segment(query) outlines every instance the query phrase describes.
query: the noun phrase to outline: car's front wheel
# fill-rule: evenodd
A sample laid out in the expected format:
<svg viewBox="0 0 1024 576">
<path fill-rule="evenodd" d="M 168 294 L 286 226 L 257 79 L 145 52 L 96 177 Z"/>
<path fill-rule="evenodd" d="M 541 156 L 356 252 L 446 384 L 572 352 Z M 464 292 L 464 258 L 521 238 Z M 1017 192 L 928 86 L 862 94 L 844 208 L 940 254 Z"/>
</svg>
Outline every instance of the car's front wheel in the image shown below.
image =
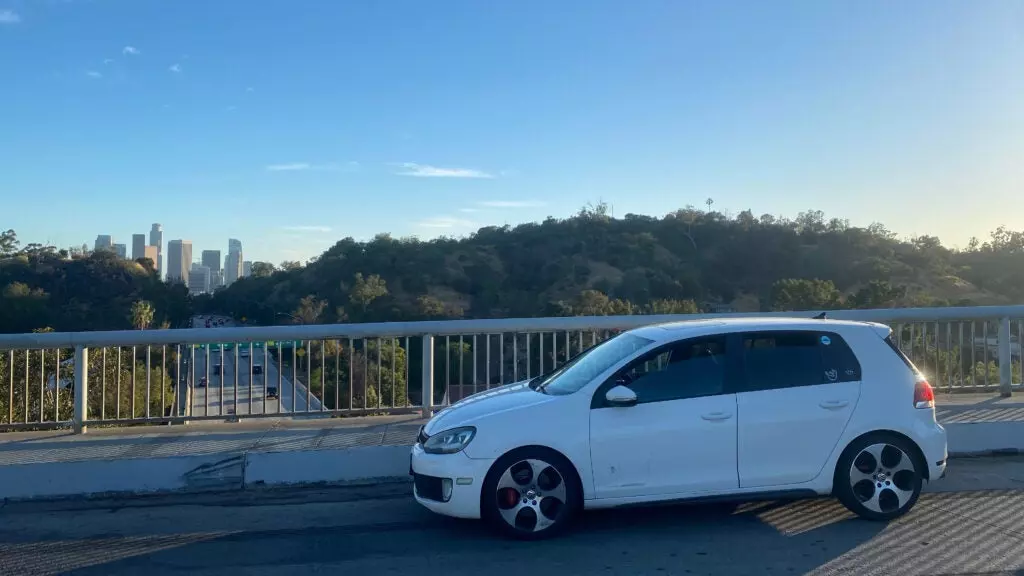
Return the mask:
<svg viewBox="0 0 1024 576">
<path fill-rule="evenodd" d="M 564 530 L 571 522 L 582 507 L 582 497 L 580 481 L 571 463 L 562 455 L 552 450 L 536 447 L 531 447 L 513 451 L 498 459 L 487 474 L 482 488 L 481 503 L 481 515 L 486 522 L 507 536 L 520 539 L 539 539 L 553 536 Z"/>
<path fill-rule="evenodd" d="M 835 477 L 834 493 L 845 507 L 859 516 L 871 520 L 888 521 L 903 515 L 911 509 L 919 498 L 923 485 L 923 469 L 913 445 L 904 438 L 889 434 L 873 434 L 857 440 L 847 448 L 838 462 Z"/>
</svg>

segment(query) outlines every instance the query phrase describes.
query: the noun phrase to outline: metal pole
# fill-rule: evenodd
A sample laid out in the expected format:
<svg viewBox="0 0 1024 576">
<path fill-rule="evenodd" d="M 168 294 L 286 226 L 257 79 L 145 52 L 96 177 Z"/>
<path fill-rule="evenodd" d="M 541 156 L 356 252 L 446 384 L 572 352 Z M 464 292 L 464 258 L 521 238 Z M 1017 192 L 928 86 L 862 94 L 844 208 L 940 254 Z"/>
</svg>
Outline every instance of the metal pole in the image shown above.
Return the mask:
<svg viewBox="0 0 1024 576">
<path fill-rule="evenodd" d="M 428 418 L 432 416 L 433 393 L 434 363 L 434 336 L 428 334 L 422 336 L 422 352 L 423 356 L 422 365 L 422 416 Z"/>
<path fill-rule="evenodd" d="M 998 352 L 1000 376 L 1000 397 L 1011 397 L 1012 373 L 1012 366 L 1011 329 L 1009 317 L 1004 317 L 1000 319 L 998 341 Z"/>
<path fill-rule="evenodd" d="M 83 434 L 87 432 L 88 408 L 88 349 L 82 345 L 75 348 L 75 378 L 74 401 L 74 421 L 73 426 L 75 434 Z"/>
</svg>

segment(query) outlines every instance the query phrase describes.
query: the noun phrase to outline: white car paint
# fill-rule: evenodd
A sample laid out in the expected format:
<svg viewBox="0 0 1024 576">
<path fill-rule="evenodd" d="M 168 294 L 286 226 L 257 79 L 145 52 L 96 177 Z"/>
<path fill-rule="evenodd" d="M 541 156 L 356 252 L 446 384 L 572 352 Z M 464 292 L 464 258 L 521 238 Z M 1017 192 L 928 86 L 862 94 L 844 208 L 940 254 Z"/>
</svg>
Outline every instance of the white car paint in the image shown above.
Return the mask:
<svg viewBox="0 0 1024 576">
<path fill-rule="evenodd" d="M 831 494 L 836 463 L 846 446 L 865 433 L 883 430 L 904 434 L 921 449 L 931 482 L 942 477 L 946 459 L 946 431 L 936 422 L 934 410 L 913 407 L 915 376 L 884 340 L 891 328 L 880 324 L 831 320 L 782 318 L 691 321 L 638 328 L 627 333 L 651 340 L 650 344 L 622 358 L 595 375 L 575 394 L 551 395 L 532 390 L 526 381 L 488 390 L 466 398 L 435 415 L 422 430 L 428 437 L 462 426 L 474 426 L 476 433 L 465 449 L 453 454 L 428 454 L 418 442 L 412 450 L 410 472 L 452 480 L 452 495 L 446 503 L 415 495 L 418 502 L 437 513 L 464 518 L 481 518 L 480 497 L 485 475 L 498 457 L 523 446 L 543 446 L 560 452 L 573 464 L 582 484 L 585 509 L 712 496 L 744 496 L 783 492 Z M 750 392 L 742 391 L 702 397 L 646 403 L 628 407 L 591 408 L 597 389 L 629 362 L 665 344 L 712 335 L 794 330 L 835 333 L 857 354 L 861 380 Z"/>
</svg>

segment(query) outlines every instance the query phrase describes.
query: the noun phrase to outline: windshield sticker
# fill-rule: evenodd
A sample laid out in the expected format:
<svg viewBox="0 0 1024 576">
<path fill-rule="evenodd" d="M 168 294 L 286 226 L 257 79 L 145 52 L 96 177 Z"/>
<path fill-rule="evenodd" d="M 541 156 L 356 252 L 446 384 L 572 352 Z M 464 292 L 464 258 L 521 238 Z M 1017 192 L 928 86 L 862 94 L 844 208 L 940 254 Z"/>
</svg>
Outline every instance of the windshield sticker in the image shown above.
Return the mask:
<svg viewBox="0 0 1024 576">
<path fill-rule="evenodd" d="M 824 336 L 821 336 L 820 340 L 823 345 L 827 346 L 831 344 L 831 340 L 828 336 L 822 335 Z"/>
<path fill-rule="evenodd" d="M 838 377 L 838 372 L 834 369 L 830 369 L 825 371 L 825 375 L 828 380 L 832 382 L 836 381 Z"/>
</svg>

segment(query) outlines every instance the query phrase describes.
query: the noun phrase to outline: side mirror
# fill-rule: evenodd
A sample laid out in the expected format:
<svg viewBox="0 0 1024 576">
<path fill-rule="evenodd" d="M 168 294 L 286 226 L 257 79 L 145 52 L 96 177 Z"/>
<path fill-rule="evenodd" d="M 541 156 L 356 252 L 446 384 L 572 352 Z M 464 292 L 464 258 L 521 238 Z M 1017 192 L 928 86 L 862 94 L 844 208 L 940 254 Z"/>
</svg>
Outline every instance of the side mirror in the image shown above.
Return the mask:
<svg viewBox="0 0 1024 576">
<path fill-rule="evenodd" d="M 637 405 L 637 397 L 634 391 L 622 385 L 616 385 L 606 393 L 605 398 L 608 404 L 615 407 L 630 407 Z"/>
</svg>

